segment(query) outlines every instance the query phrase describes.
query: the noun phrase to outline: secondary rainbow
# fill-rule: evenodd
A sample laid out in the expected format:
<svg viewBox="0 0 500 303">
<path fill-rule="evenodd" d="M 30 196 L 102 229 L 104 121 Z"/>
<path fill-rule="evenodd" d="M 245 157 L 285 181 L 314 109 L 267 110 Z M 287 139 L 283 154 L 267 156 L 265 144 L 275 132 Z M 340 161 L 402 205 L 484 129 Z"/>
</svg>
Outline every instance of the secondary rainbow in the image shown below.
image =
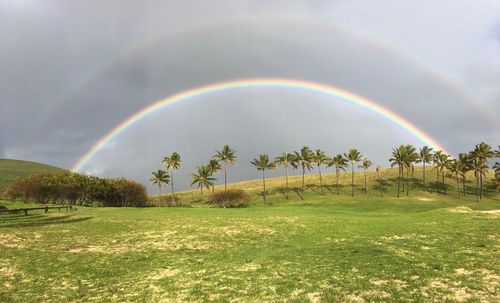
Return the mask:
<svg viewBox="0 0 500 303">
<path fill-rule="evenodd" d="M 192 98 L 210 94 L 216 92 L 240 89 L 257 88 L 263 88 L 267 87 L 289 89 L 300 89 L 319 93 L 337 97 L 375 113 L 389 120 L 396 125 L 402 128 L 414 136 L 424 144 L 428 145 L 437 150 L 447 151 L 434 139 L 407 120 L 372 100 L 366 98 L 337 87 L 309 81 L 275 78 L 259 78 L 255 79 L 245 79 L 212 84 L 183 91 L 154 103 L 142 109 L 125 120 L 103 136 L 84 154 L 72 168 L 73 171 L 80 171 L 85 164 L 89 161 L 110 141 L 136 123 L 150 114 L 162 109 L 171 104 Z"/>
</svg>

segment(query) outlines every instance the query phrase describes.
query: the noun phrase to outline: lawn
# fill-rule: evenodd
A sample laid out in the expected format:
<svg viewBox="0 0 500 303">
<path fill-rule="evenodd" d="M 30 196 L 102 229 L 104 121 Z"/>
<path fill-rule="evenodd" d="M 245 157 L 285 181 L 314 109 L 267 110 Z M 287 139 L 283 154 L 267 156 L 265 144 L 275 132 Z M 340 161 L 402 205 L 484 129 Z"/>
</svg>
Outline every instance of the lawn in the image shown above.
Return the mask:
<svg viewBox="0 0 500 303">
<path fill-rule="evenodd" d="M 243 209 L 216 209 L 203 206 L 176 209 L 172 208 L 79 208 L 74 212 L 35 213 L 31 215 L 0 215 L 0 302 L 293 302 L 446 302 L 500 302 L 500 258 L 499 215 L 484 210 L 500 209 L 500 199 L 487 197 L 477 204 L 472 197 L 461 201 L 449 195 L 413 193 L 409 198 L 377 197 L 376 191 L 370 197 L 327 194 L 322 195 L 310 190 L 303 201 L 294 196 L 287 202 L 279 193 L 270 196 L 271 206 L 257 203 L 261 198 L 254 195 L 252 207 Z M 10 202 L 0 201 L 4 205 Z"/>
</svg>

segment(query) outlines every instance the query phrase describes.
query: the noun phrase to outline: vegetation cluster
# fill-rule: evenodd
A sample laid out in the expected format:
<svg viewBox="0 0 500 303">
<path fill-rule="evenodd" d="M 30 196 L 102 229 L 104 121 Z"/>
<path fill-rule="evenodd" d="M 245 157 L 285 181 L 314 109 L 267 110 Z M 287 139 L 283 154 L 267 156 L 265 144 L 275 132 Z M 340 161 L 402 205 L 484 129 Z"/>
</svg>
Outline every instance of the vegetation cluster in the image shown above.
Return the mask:
<svg viewBox="0 0 500 303">
<path fill-rule="evenodd" d="M 145 187 L 135 181 L 122 178 L 101 178 L 63 171 L 63 172 L 42 173 L 22 178 L 8 186 L 5 193 L 8 198 L 12 200 L 21 200 L 27 202 L 33 202 L 45 204 L 65 204 L 87 206 L 130 207 L 136 207 L 145 206 L 148 198 Z"/>
</svg>

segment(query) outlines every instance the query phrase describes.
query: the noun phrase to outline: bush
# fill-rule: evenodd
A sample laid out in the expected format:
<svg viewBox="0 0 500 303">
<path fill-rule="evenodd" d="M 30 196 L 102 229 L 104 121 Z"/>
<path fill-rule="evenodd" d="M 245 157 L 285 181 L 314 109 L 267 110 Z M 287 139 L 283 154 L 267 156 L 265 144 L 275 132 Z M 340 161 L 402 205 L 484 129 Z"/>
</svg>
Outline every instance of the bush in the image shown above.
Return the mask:
<svg viewBox="0 0 500 303">
<path fill-rule="evenodd" d="M 210 198 L 209 202 L 212 206 L 222 208 L 240 208 L 249 206 L 250 196 L 241 189 L 231 189 L 223 191 L 214 193 Z"/>
</svg>

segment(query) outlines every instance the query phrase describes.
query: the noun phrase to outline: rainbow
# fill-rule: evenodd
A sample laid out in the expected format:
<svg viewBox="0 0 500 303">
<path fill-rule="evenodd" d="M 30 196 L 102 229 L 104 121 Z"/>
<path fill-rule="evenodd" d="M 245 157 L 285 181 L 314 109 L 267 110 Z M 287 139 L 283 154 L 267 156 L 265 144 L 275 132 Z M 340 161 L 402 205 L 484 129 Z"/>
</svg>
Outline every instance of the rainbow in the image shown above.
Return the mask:
<svg viewBox="0 0 500 303">
<path fill-rule="evenodd" d="M 77 162 L 72 168 L 73 171 L 80 171 L 85 164 L 89 161 L 110 141 L 133 125 L 147 116 L 171 104 L 192 98 L 207 95 L 216 92 L 248 88 L 263 88 L 267 87 L 291 89 L 300 89 L 319 93 L 340 98 L 351 103 L 366 109 L 387 119 L 416 137 L 419 141 L 436 149 L 446 151 L 437 141 L 408 121 L 399 115 L 382 106 L 374 101 L 352 93 L 343 89 L 328 85 L 307 81 L 276 78 L 258 78 L 256 79 L 246 79 L 212 84 L 183 91 L 154 103 L 137 112 L 122 122 L 98 140 Z"/>
</svg>

